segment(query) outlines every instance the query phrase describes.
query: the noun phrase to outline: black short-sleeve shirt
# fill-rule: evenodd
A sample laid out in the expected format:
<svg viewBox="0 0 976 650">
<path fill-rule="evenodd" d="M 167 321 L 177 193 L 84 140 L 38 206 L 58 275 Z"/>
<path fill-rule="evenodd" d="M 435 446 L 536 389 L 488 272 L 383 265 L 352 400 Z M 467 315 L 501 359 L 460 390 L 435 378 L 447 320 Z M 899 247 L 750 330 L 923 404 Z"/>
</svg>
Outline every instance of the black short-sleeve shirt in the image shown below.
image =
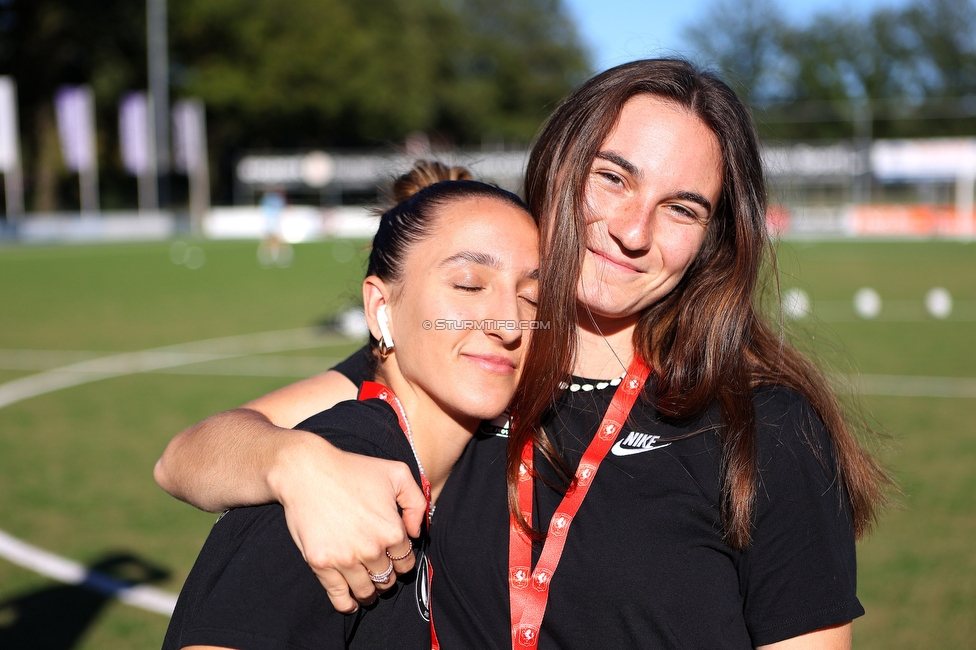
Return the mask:
<svg viewBox="0 0 976 650">
<path fill-rule="evenodd" d="M 755 392 L 759 473 L 753 545 L 743 553 L 724 544 L 720 521 L 720 442 L 716 433 L 717 409 L 692 422 L 679 424 L 663 422 L 649 401 L 640 400 L 598 473 L 569 533 L 562 559 L 550 584 L 550 596 L 540 636 L 540 648 L 752 648 L 851 620 L 864 613 L 855 595 L 855 553 L 851 519 L 834 467 L 829 438 L 804 398 L 787 389 L 771 388 Z M 506 438 L 482 435 L 467 448 L 442 493 L 432 536 L 432 562 L 439 568 L 433 587 L 438 637 L 445 648 L 511 648 L 507 561 L 509 539 L 505 476 Z M 575 469 L 609 404 L 613 389 L 564 394 L 550 423 L 571 469 Z M 536 479 L 534 513 L 536 527 L 545 531 L 563 493 Z M 537 454 L 536 465 L 548 481 L 559 484 L 557 476 Z"/>
<path fill-rule="evenodd" d="M 716 406 L 692 422 L 668 422 L 656 412 L 652 399 L 639 399 L 574 521 L 563 556 L 550 587 L 550 597 L 540 637 L 540 648 L 753 648 L 852 620 L 865 612 L 856 597 L 856 566 L 853 528 L 847 499 L 837 475 L 831 440 L 805 398 L 786 388 L 768 387 L 754 391 L 758 476 L 752 544 L 746 552 L 731 549 L 723 542 L 719 510 L 721 445 L 716 431 L 720 420 Z M 511 648 L 508 582 L 508 517 L 505 475 L 507 439 L 505 428 L 486 423 L 459 460 L 440 496 L 432 532 L 431 561 L 437 569 L 432 591 L 438 637 L 443 648 Z M 609 405 L 614 387 L 564 392 L 547 424 L 571 470 L 575 469 Z M 560 490 L 535 480 L 534 526 L 544 531 L 563 496 Z M 336 368 L 358 385 L 369 367 L 362 350 Z M 536 466 L 548 483 L 559 486 L 558 476 L 537 453 Z M 603 385 L 577 378 L 576 384 Z"/>
<path fill-rule="evenodd" d="M 427 589 L 418 582 L 416 570 L 398 577 L 396 584 L 371 607 L 363 607 L 353 616 L 336 613 L 325 591 L 291 539 L 280 504 L 232 509 L 218 519 L 183 587 L 164 642 L 163 650 L 176 650 L 188 645 L 213 645 L 251 650 L 361 648 L 430 648 Z M 392 407 L 379 400 L 343 402 L 295 427 L 320 434 L 341 449 L 366 455 L 406 462 L 419 484 L 419 470 Z M 426 552 L 426 536 L 414 544 L 422 554 Z"/>
</svg>

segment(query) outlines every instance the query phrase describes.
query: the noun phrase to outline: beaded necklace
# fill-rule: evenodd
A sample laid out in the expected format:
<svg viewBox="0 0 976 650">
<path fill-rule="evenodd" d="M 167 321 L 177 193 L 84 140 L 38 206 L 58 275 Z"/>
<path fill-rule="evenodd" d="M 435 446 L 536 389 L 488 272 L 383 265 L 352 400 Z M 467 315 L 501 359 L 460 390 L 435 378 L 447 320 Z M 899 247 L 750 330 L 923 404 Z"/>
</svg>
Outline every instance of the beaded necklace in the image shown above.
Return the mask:
<svg viewBox="0 0 976 650">
<path fill-rule="evenodd" d="M 567 389 L 573 392 L 583 391 L 588 392 L 594 390 L 601 390 L 611 386 L 618 386 L 621 382 L 626 373 L 626 371 L 619 376 L 613 379 L 591 383 L 574 383 L 560 382 L 559 387 L 562 391 Z"/>
</svg>

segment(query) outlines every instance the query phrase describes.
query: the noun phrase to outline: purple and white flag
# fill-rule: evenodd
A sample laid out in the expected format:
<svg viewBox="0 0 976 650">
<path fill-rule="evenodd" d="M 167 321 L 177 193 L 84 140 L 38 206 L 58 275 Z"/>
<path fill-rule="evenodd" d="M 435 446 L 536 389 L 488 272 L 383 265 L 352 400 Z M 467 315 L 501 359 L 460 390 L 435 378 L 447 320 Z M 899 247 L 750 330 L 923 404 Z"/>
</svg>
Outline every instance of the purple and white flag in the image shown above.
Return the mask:
<svg viewBox="0 0 976 650">
<path fill-rule="evenodd" d="M 205 165 L 207 156 L 206 139 L 205 112 L 203 103 L 199 100 L 193 99 L 184 99 L 176 102 L 172 110 L 173 130 L 174 166 L 177 172 L 185 174 L 191 174 Z"/>
<path fill-rule="evenodd" d="M 13 78 L 8 76 L 0 76 L 0 172 L 7 173 L 20 169 L 20 151 L 16 88 Z"/>
<path fill-rule="evenodd" d="M 131 92 L 123 96 L 119 104 L 119 133 L 122 158 L 125 168 L 131 175 L 138 176 L 144 175 L 151 171 L 152 156 L 151 151 L 151 129 L 150 114 L 147 93 Z"/>
<path fill-rule="evenodd" d="M 95 142 L 95 122 L 93 94 L 89 86 L 64 86 L 56 93 L 55 104 L 59 135 L 64 163 L 71 171 L 82 173 L 97 169 Z"/>
</svg>

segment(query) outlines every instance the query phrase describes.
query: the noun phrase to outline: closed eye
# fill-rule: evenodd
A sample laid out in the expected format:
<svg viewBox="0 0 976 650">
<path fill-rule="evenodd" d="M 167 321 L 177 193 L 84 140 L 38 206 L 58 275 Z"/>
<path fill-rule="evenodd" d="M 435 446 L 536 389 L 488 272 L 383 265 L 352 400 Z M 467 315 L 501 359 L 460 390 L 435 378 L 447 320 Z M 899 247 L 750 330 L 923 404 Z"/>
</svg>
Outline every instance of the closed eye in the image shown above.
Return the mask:
<svg viewBox="0 0 976 650">
<path fill-rule="evenodd" d="M 454 284 L 454 288 L 467 292 L 475 292 L 479 291 L 484 287 L 472 285 Z"/>
</svg>

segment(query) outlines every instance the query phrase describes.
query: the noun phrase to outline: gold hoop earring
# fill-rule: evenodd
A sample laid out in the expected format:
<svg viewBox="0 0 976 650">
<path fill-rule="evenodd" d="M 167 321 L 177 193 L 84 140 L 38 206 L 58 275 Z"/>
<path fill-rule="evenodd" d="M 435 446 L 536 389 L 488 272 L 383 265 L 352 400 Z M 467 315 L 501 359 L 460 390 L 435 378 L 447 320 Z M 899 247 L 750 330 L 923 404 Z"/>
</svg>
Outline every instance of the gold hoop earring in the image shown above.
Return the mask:
<svg viewBox="0 0 976 650">
<path fill-rule="evenodd" d="M 384 359 L 388 358 L 393 351 L 394 346 L 387 344 L 385 338 L 381 338 L 378 343 L 378 349 L 382 358 Z"/>
</svg>

